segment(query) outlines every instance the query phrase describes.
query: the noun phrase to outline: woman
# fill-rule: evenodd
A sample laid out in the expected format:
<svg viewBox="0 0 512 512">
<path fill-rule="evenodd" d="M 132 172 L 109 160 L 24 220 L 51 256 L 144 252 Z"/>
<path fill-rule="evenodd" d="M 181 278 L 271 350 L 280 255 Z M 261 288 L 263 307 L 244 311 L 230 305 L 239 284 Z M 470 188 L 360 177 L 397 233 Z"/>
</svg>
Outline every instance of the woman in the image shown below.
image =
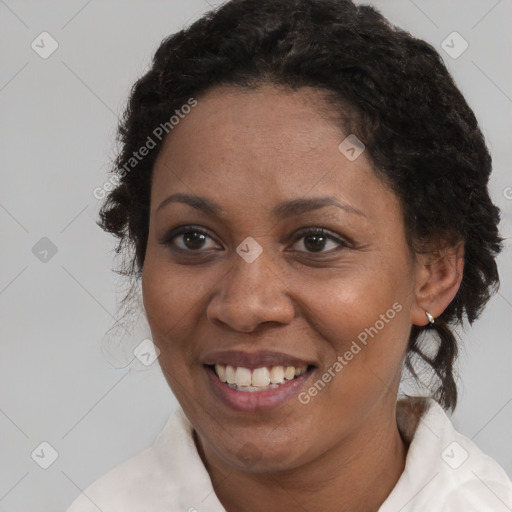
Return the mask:
<svg viewBox="0 0 512 512">
<path fill-rule="evenodd" d="M 472 324 L 499 283 L 495 260 L 503 242 L 498 233 L 499 212 L 486 191 L 492 162 L 474 115 L 432 46 L 389 24 L 375 9 L 342 0 L 232 0 L 161 43 L 149 72 L 134 87 L 120 131 L 122 147 L 114 172 L 118 182 L 101 209 L 101 227 L 120 238 L 118 250 L 134 250 L 125 270 L 141 283 L 144 306 L 164 376 L 180 405 L 152 446 L 92 483 L 68 511 L 292 511 L 504 511 L 512 508 L 512 485 L 501 467 L 455 430 L 443 409 L 454 410 L 458 395 L 452 371 L 458 348 L 452 329 L 465 318 Z M 397 397 L 404 366 L 414 375 L 427 365 L 433 370 L 432 398 Z"/>
</svg>

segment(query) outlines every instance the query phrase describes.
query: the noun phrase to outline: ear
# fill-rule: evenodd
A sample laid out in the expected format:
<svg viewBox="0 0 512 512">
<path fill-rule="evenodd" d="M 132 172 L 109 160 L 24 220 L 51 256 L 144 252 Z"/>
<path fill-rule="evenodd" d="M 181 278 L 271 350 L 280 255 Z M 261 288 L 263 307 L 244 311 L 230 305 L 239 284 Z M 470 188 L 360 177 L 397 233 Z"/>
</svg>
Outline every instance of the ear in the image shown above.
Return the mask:
<svg viewBox="0 0 512 512">
<path fill-rule="evenodd" d="M 415 275 L 416 280 L 414 305 L 411 310 L 411 321 L 413 325 L 423 326 L 428 324 L 428 319 L 425 312 L 427 311 L 435 318 L 441 315 L 451 302 L 458 291 L 463 277 L 464 259 L 464 246 L 462 242 L 454 246 L 450 246 L 427 254 L 417 254 Z"/>
</svg>

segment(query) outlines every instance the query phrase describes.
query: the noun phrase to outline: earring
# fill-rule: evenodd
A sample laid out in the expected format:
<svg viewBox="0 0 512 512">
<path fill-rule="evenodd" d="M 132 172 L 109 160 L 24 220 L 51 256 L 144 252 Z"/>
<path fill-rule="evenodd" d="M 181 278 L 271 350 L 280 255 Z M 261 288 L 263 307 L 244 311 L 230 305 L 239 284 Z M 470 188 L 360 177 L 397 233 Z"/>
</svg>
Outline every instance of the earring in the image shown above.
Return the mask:
<svg viewBox="0 0 512 512">
<path fill-rule="evenodd" d="M 434 319 L 434 318 L 429 312 L 425 311 L 427 317 L 430 325 L 433 325 L 435 320 Z"/>
</svg>

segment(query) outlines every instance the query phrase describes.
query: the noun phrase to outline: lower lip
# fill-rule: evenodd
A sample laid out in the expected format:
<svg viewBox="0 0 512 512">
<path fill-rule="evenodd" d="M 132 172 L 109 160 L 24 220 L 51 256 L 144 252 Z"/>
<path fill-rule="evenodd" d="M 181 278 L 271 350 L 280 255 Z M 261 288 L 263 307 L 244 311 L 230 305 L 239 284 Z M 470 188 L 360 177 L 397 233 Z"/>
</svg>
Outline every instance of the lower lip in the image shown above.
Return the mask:
<svg viewBox="0 0 512 512">
<path fill-rule="evenodd" d="M 278 388 L 261 391 L 248 392 L 236 390 L 231 388 L 221 381 L 214 371 L 205 365 L 205 370 L 214 394 L 226 405 L 237 411 L 246 412 L 259 412 L 271 410 L 280 406 L 289 400 L 293 397 L 297 397 L 301 389 L 312 374 L 315 368 L 312 368 L 300 376 L 279 386 Z"/>
</svg>

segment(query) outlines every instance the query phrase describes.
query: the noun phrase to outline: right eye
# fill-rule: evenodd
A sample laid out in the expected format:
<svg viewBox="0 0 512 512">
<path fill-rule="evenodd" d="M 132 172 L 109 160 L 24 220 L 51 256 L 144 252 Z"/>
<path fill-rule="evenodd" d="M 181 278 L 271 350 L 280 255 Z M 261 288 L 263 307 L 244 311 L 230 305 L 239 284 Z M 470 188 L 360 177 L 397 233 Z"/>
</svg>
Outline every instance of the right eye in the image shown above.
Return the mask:
<svg viewBox="0 0 512 512">
<path fill-rule="evenodd" d="M 182 226 L 182 227 L 175 229 L 168 233 L 160 243 L 166 246 L 179 249 L 180 251 L 193 252 L 199 252 L 203 249 L 205 244 L 208 239 L 213 240 L 205 230 L 192 226 Z"/>
</svg>

